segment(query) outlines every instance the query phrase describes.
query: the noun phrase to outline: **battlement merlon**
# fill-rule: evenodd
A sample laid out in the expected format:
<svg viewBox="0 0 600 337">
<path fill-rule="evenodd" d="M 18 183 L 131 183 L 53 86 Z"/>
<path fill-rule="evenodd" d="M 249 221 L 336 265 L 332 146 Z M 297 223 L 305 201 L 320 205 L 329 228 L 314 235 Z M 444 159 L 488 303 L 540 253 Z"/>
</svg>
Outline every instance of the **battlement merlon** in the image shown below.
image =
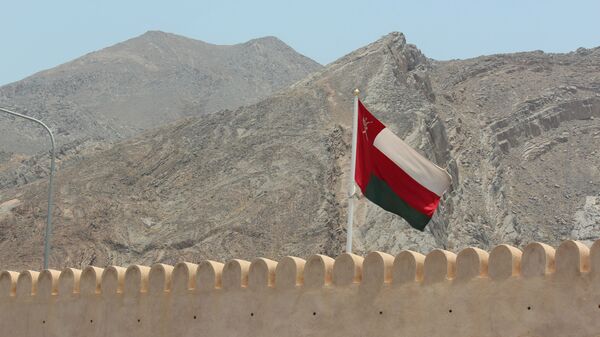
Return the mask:
<svg viewBox="0 0 600 337">
<path fill-rule="evenodd" d="M 251 262 L 235 259 L 223 263 L 207 260 L 199 264 L 181 262 L 173 266 L 162 264 L 101 268 L 89 266 L 81 270 L 76 269 L 12 272 L 0 272 L 0 318 L 0 331 L 13 331 L 17 337 L 51 332 L 63 336 L 76 336 L 85 328 L 88 336 L 103 335 L 109 330 L 111 336 L 177 336 L 202 332 L 212 336 L 248 335 L 277 336 L 287 326 L 304 332 L 299 335 L 355 336 L 396 334 L 416 336 L 495 336 L 498 329 L 506 332 L 506 336 L 534 335 L 539 336 L 600 336 L 600 239 L 589 248 L 580 242 L 568 240 L 555 249 L 543 243 L 531 243 L 522 251 L 508 245 L 498 245 L 490 253 L 477 248 L 466 248 L 457 254 L 437 248 L 425 256 L 412 251 L 402 251 L 396 256 L 374 251 L 365 257 L 344 253 L 335 259 L 322 255 L 314 255 L 305 260 L 295 257 L 286 257 L 278 262 L 260 257 Z"/>
</svg>

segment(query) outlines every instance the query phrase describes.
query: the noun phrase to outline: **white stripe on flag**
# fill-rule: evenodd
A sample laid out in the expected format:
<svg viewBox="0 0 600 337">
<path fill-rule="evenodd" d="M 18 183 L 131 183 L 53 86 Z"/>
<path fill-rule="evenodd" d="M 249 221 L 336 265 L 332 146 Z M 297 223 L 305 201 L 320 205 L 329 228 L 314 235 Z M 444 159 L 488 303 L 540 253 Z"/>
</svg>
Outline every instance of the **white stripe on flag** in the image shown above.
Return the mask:
<svg viewBox="0 0 600 337">
<path fill-rule="evenodd" d="M 451 178 L 447 172 L 424 157 L 394 134 L 387 128 L 379 132 L 374 141 L 374 146 L 397 165 L 417 182 L 430 191 L 441 197 L 443 193 L 447 190 L 451 182 Z"/>
</svg>

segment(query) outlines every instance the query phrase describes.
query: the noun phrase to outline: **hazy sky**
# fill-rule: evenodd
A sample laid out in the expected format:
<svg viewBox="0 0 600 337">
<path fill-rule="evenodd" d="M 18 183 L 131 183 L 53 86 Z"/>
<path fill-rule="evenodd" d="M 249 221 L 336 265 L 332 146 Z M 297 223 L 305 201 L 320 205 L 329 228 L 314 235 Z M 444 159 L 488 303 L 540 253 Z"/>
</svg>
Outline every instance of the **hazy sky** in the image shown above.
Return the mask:
<svg viewBox="0 0 600 337">
<path fill-rule="evenodd" d="M 540 49 L 549 52 L 566 52 L 581 47 L 600 47 L 600 0 L 538 0 L 465 1 L 461 0 L 432 1 L 422 0 L 400 1 L 288 1 L 284 0 L 272 1 L 177 1 L 91 0 L 55 1 L 0 0 L 2 15 L 0 22 L 0 85 L 15 81 L 41 70 L 52 67 L 88 53 L 141 34 L 148 30 L 161 30 L 217 44 L 232 44 L 267 35 L 277 36 L 298 51 L 319 62 L 325 64 L 392 31 L 400 31 L 406 34 L 408 42 L 416 44 L 428 57 L 439 59 L 466 58 L 486 54 Z"/>
</svg>

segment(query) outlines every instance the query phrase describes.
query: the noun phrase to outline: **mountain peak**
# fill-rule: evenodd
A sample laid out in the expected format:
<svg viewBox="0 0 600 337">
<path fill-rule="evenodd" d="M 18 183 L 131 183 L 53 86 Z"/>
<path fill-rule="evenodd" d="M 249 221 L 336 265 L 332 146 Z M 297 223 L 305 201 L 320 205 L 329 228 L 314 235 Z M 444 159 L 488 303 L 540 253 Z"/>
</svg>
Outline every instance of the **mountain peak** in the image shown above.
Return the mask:
<svg viewBox="0 0 600 337">
<path fill-rule="evenodd" d="M 400 32 L 396 31 L 392 32 L 391 32 L 381 38 L 380 40 L 395 41 L 401 42 L 402 44 L 406 44 L 406 38 L 404 34 Z"/>
<path fill-rule="evenodd" d="M 0 88 L 0 98 L 21 106 L 37 117 L 43 115 L 59 129 L 70 130 L 58 133 L 57 140 L 60 145 L 93 137 L 112 140 L 130 136 L 140 131 L 186 116 L 213 112 L 223 109 L 231 109 L 255 102 L 301 79 L 322 66 L 298 53 L 273 36 L 252 40 L 244 44 L 223 46 L 213 44 L 162 31 L 152 30 L 121 43 L 90 53 L 60 66 L 37 73 L 26 79 Z M 39 148 L 38 143 L 8 142 L 14 138 L 6 134 L 0 137 L 0 143 L 9 145 L 8 150 L 33 154 Z M 67 103 L 59 108 L 51 109 L 39 108 L 47 101 L 46 97 L 59 98 Z M 5 128 L 14 133 L 21 133 L 21 129 L 14 131 L 7 126 L 0 125 L 0 134 Z M 106 129 L 96 127 L 97 123 L 104 125 Z M 33 128 L 31 140 L 37 137 Z M 76 128 L 73 121 L 77 115 Z M 85 114 L 77 113 L 83 110 Z"/>
<path fill-rule="evenodd" d="M 155 30 L 149 30 L 140 36 L 157 36 L 172 35 L 171 33 L 163 32 L 165 31 Z"/>
<path fill-rule="evenodd" d="M 405 72 L 415 69 L 418 65 L 427 63 L 427 59 L 415 45 L 407 43 L 404 33 L 399 32 L 392 32 L 383 36 L 377 40 L 342 57 L 332 63 L 330 70 L 340 68 L 344 68 L 346 65 L 362 59 L 369 55 L 380 54 L 390 54 L 394 56 L 386 60 L 401 66 L 401 71 Z"/>
<path fill-rule="evenodd" d="M 162 31 L 158 30 L 150 30 L 138 36 L 123 42 L 125 44 L 134 41 L 140 43 L 161 43 L 173 41 L 180 41 L 185 43 L 185 41 L 195 44 L 208 45 L 212 44 L 205 42 L 201 40 L 189 38 L 184 36 L 172 33 Z"/>
<path fill-rule="evenodd" d="M 149 30 L 133 39 L 140 39 L 138 38 L 145 39 L 155 39 L 176 38 L 185 38 L 183 36 L 158 30 Z"/>
<path fill-rule="evenodd" d="M 288 49 L 292 49 L 291 47 L 284 42 L 278 38 L 274 36 L 264 36 L 266 37 L 262 37 L 249 40 L 246 42 L 241 44 L 241 45 L 246 46 L 262 46 L 271 48 Z"/>
<path fill-rule="evenodd" d="M 247 43 L 267 42 L 272 43 L 285 43 L 278 38 L 274 36 L 263 36 L 265 37 L 261 37 L 249 40 Z"/>
</svg>

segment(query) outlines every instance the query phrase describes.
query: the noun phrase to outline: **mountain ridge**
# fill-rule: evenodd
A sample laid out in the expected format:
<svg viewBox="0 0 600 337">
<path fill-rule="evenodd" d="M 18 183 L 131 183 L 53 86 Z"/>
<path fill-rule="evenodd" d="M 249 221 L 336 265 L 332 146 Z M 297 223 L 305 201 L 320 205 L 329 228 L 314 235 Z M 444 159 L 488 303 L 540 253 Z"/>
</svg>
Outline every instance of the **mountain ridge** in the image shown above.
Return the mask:
<svg viewBox="0 0 600 337">
<path fill-rule="evenodd" d="M 298 53 L 278 39 L 268 38 L 255 40 L 230 46 L 214 45 L 173 34 L 154 31 L 88 54 L 54 68 L 42 71 L 18 81 L 0 87 L 0 102 L 31 116 L 44 119 L 55 131 L 59 144 L 89 139 L 107 141 L 127 138 L 143 130 L 195 113 L 207 113 L 251 103 L 289 85 L 322 66 Z M 9 151 L 31 154 L 41 150 L 43 142 L 38 132 L 25 123 L 16 121 L 10 125 L 0 124 L 0 128 L 6 136 L 0 138 Z M 15 141 L 18 132 L 22 136 Z"/>
<path fill-rule="evenodd" d="M 431 61 L 400 33 L 393 33 L 357 50 L 256 103 L 181 120 L 137 136 L 81 158 L 66 161 L 57 177 L 57 223 L 52 266 L 71 266 L 190 261 L 263 256 L 276 259 L 283 255 L 306 256 L 320 252 L 335 257 L 344 247 L 353 89 L 359 87 L 363 103 L 391 130 L 436 164 L 447 168 L 454 181 L 425 232 L 412 230 L 401 218 L 385 212 L 362 198 L 356 202 L 354 253 L 361 254 L 374 250 L 396 253 L 403 249 L 425 252 L 435 248 L 454 250 L 469 246 L 487 249 L 500 242 L 521 246 L 533 240 L 554 244 L 566 238 L 588 241 L 597 236 L 600 225 L 600 158 L 596 155 L 600 134 L 600 58 L 596 52 L 558 54 L 522 53 L 506 56 L 489 56 L 459 61 Z M 39 181 L 0 192 L 0 263 L 8 266 L 37 265 L 36 247 L 40 247 L 44 224 L 45 182 Z"/>
</svg>

